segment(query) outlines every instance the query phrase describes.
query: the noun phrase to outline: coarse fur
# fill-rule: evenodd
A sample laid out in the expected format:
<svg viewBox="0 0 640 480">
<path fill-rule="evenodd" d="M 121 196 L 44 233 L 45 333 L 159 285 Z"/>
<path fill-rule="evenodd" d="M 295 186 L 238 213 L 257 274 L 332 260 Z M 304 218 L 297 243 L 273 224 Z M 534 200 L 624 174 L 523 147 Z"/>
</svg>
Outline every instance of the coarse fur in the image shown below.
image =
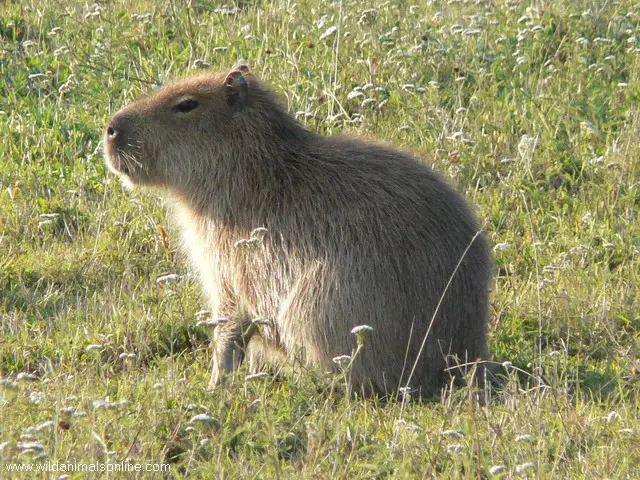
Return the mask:
<svg viewBox="0 0 640 480">
<path fill-rule="evenodd" d="M 235 370 L 249 349 L 271 356 L 261 344 L 286 355 L 294 355 L 308 365 L 331 370 L 334 356 L 353 353 L 356 340 L 349 330 L 361 323 L 373 327 L 349 374 L 354 388 L 365 393 L 391 393 L 407 384 L 425 396 L 440 388 L 450 358 L 464 363 L 487 357 L 488 292 L 492 260 L 486 241 L 466 200 L 435 172 L 411 156 L 392 148 L 345 136 L 323 137 L 307 130 L 286 112 L 274 94 L 243 67 L 226 73 L 201 75 L 180 80 L 121 110 L 109 122 L 105 136 L 106 163 L 129 184 L 159 187 L 168 192 L 183 234 L 185 246 L 211 304 L 213 316 L 231 319 L 215 328 L 212 385 L 219 383 L 225 373 Z M 257 331 L 250 321 L 258 316 L 273 322 Z M 267 234 L 251 238 L 255 227 L 264 227 Z M 422 353 L 420 347 L 432 322 Z M 416 361 L 414 377 L 408 377 Z"/>
</svg>

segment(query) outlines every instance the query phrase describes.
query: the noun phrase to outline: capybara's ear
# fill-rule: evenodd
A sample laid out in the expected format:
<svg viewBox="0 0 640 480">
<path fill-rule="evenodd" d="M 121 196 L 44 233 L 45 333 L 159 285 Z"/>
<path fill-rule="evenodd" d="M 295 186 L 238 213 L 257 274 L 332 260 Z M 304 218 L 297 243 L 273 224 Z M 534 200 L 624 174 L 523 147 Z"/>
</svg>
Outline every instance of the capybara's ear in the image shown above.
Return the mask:
<svg viewBox="0 0 640 480">
<path fill-rule="evenodd" d="M 247 94 L 248 90 L 248 84 L 240 69 L 233 69 L 227 76 L 224 81 L 225 94 L 229 105 L 242 105 Z"/>
<path fill-rule="evenodd" d="M 236 63 L 232 68 L 232 70 L 236 70 L 241 72 L 242 74 L 246 74 L 250 73 L 250 71 L 249 66 L 243 63 Z"/>
</svg>

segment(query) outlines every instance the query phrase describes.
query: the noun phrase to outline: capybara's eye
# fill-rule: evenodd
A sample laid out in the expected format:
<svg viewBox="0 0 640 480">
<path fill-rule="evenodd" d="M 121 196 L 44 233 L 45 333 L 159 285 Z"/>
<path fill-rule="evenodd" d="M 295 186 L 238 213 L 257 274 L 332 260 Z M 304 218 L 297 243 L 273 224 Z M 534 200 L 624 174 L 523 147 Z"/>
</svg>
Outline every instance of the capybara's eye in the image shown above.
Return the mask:
<svg viewBox="0 0 640 480">
<path fill-rule="evenodd" d="M 180 102 L 174 106 L 174 110 L 184 113 L 188 112 L 194 109 L 199 105 L 198 101 L 197 101 L 193 99 L 185 99 Z"/>
</svg>

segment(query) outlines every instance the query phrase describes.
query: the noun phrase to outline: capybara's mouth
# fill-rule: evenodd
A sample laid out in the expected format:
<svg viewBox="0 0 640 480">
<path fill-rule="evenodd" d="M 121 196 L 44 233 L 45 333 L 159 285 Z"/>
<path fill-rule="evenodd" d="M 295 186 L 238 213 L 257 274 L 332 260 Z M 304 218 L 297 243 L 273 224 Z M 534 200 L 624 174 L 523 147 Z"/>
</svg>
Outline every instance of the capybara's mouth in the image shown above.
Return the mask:
<svg viewBox="0 0 640 480">
<path fill-rule="evenodd" d="M 109 122 L 104 133 L 104 150 L 106 162 L 111 171 L 121 176 L 125 176 L 129 180 L 138 170 L 143 170 L 142 164 L 138 158 L 139 150 L 139 145 L 131 135 L 131 129 L 128 123 L 127 117 L 119 113 L 114 116 Z"/>
<path fill-rule="evenodd" d="M 130 168 L 124 160 L 121 155 L 111 153 L 107 152 L 106 156 L 106 163 L 110 170 L 116 174 L 121 175 L 130 176 L 131 172 Z"/>
<path fill-rule="evenodd" d="M 140 174 L 143 170 L 142 165 L 136 158 L 126 152 L 119 151 L 113 152 L 109 152 L 108 149 L 105 153 L 105 162 L 110 171 L 114 173 L 119 177 L 121 181 L 126 187 L 131 188 L 138 184 L 142 181 Z"/>
</svg>

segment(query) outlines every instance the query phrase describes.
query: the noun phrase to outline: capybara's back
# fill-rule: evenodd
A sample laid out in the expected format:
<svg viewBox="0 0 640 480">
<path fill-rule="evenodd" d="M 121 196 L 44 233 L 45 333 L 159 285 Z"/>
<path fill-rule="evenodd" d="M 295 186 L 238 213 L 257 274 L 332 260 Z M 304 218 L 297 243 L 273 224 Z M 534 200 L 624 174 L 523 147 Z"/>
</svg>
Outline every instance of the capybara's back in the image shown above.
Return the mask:
<svg viewBox="0 0 640 480">
<path fill-rule="evenodd" d="M 392 393 L 407 385 L 424 395 L 434 392 L 442 383 L 446 366 L 487 358 L 486 333 L 491 257 L 484 237 L 465 199 L 431 169 L 403 152 L 349 137 L 323 137 L 304 129 L 283 108 L 267 89 L 244 68 L 226 74 L 186 78 L 118 112 L 109 123 L 105 138 L 108 165 L 129 183 L 163 187 L 169 191 L 183 231 L 186 248 L 210 298 L 214 316 L 230 319 L 216 327 L 213 384 L 220 382 L 224 373 L 236 369 L 248 349 L 261 343 L 325 369 L 335 367 L 332 358 L 353 352 L 355 341 L 350 329 L 362 323 L 374 327 L 354 362 L 351 378 L 356 391 Z M 271 323 L 256 333 L 254 318 L 268 319 Z"/>
</svg>

